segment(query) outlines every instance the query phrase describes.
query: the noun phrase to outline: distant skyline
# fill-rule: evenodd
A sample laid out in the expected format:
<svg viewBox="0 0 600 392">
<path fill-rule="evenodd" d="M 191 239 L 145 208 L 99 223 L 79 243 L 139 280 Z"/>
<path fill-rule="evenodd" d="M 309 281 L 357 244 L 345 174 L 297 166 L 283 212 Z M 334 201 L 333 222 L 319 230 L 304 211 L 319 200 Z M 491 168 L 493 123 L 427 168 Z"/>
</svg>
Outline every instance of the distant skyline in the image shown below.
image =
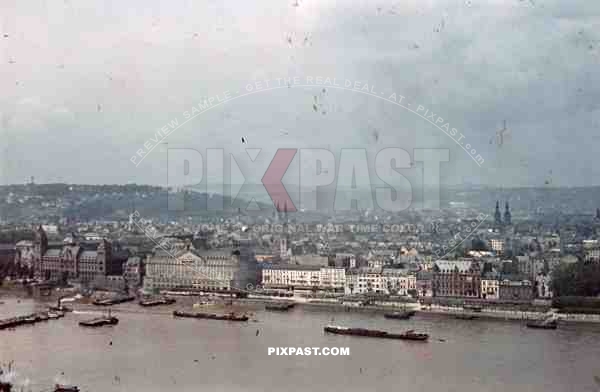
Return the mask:
<svg viewBox="0 0 600 392">
<path fill-rule="evenodd" d="M 421 117 L 375 97 L 333 88 L 295 87 L 260 93 L 226 103 L 197 117 L 165 139 L 169 147 L 224 148 L 233 154 L 243 154 L 245 148 L 261 148 L 266 155 L 280 148 L 332 148 L 338 154 L 342 147 L 366 147 L 371 153 L 387 147 L 450 149 L 450 161 L 441 165 L 442 184 L 469 184 L 502 187 L 564 187 L 600 185 L 600 167 L 595 160 L 600 142 L 600 34 L 600 2 L 547 0 L 537 2 L 488 0 L 468 2 L 451 0 L 394 2 L 342 1 L 301 1 L 297 7 L 290 1 L 261 0 L 257 5 L 235 0 L 174 4 L 161 0 L 96 3 L 6 0 L 0 9 L 0 184 L 24 183 L 33 175 L 38 183 L 138 184 L 166 185 L 166 145 L 155 149 L 137 168 L 129 160 L 156 131 L 207 97 L 244 89 L 247 84 L 276 78 L 318 76 L 363 82 L 386 96 L 394 91 L 415 107 L 420 104 L 455 127 L 485 161 L 480 167 L 448 136 Z M 414 181 L 418 183 L 421 175 L 413 168 Z"/>
</svg>

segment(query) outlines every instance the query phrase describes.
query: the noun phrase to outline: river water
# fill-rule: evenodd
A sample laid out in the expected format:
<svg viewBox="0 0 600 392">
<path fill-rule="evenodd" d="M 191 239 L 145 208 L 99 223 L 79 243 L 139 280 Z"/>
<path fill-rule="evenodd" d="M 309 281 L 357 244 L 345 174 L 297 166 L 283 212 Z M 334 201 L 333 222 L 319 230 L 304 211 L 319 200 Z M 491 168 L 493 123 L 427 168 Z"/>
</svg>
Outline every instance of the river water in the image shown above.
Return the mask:
<svg viewBox="0 0 600 392">
<path fill-rule="evenodd" d="M 0 362 L 15 361 L 15 382 L 35 392 L 46 390 L 56 382 L 74 383 L 84 391 L 282 391 L 369 391 L 380 390 L 481 392 L 486 391 L 580 391 L 599 391 L 593 376 L 600 376 L 600 325 L 584 324 L 561 325 L 558 330 L 530 330 L 518 322 L 451 319 L 434 315 L 418 315 L 408 321 L 384 319 L 381 314 L 335 313 L 299 307 L 285 313 L 256 311 L 254 318 L 259 321 L 245 323 L 173 318 L 170 313 L 183 305 L 143 309 L 133 302 L 113 307 L 120 320 L 118 326 L 93 329 L 79 327 L 77 322 L 100 313 L 84 311 L 68 314 L 65 318 L 0 332 Z M 323 326 L 330 323 L 347 326 L 367 327 L 398 332 L 409 329 L 431 334 L 429 343 L 384 340 L 323 334 Z M 350 356 L 268 356 L 268 347 L 349 347 Z M 0 306 L 0 318 L 24 314 L 42 307 L 31 300 L 3 299 L 6 304 Z"/>
</svg>

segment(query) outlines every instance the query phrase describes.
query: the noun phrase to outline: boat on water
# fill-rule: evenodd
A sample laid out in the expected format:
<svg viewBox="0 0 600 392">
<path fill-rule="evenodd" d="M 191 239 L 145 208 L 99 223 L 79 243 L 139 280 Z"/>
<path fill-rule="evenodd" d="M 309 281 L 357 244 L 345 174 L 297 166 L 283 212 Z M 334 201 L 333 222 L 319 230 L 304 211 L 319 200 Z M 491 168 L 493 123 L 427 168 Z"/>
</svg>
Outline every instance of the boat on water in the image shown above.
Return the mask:
<svg viewBox="0 0 600 392">
<path fill-rule="evenodd" d="M 277 311 L 287 311 L 291 309 L 295 306 L 295 303 L 272 303 L 264 305 L 266 310 Z"/>
<path fill-rule="evenodd" d="M 66 306 L 62 305 L 62 300 L 67 297 L 63 296 L 58 299 L 56 306 L 49 306 L 49 310 L 55 312 L 71 312 L 74 310 L 73 309 Z"/>
<path fill-rule="evenodd" d="M 107 306 L 128 302 L 134 301 L 136 298 L 133 296 L 123 296 L 125 297 L 120 297 L 104 299 L 98 299 L 93 301 L 92 303 L 97 306 Z"/>
<path fill-rule="evenodd" d="M 55 387 L 54 392 L 78 392 L 81 390 L 76 386 L 68 385 L 64 385 L 56 384 Z"/>
<path fill-rule="evenodd" d="M 194 318 L 203 319 L 219 320 L 232 321 L 248 321 L 248 316 L 244 315 L 240 315 L 233 313 L 218 315 L 220 314 L 200 313 L 191 313 L 179 311 L 174 311 L 173 313 L 174 317 Z"/>
<path fill-rule="evenodd" d="M 50 306 L 49 309 L 50 311 L 55 312 L 72 312 L 73 310 L 74 309 L 61 305 L 59 306 Z"/>
<path fill-rule="evenodd" d="M 463 305 L 463 309 L 465 310 L 469 310 L 475 312 L 481 312 L 483 308 L 482 306 L 476 305 L 471 305 L 465 304 L 467 305 Z"/>
<path fill-rule="evenodd" d="M 424 333 L 416 333 L 412 330 L 409 330 L 403 333 L 399 334 L 390 333 L 385 331 L 373 330 L 358 328 L 350 328 L 331 325 L 324 327 L 324 332 L 329 333 L 344 335 L 371 337 L 404 340 L 425 341 L 429 339 L 429 335 Z"/>
<path fill-rule="evenodd" d="M 384 317 L 388 319 L 398 319 L 405 320 L 410 318 L 416 314 L 416 311 L 412 310 L 413 311 L 403 311 L 387 313 L 384 314 Z"/>
<path fill-rule="evenodd" d="M 469 314 L 457 314 L 454 316 L 456 319 L 465 320 L 472 320 L 477 319 L 477 316 Z"/>
<path fill-rule="evenodd" d="M 0 330 L 5 329 L 12 328 L 23 325 L 34 324 L 41 321 L 45 321 L 49 319 L 47 315 L 43 313 L 35 313 L 27 315 L 11 318 L 10 319 L 0 320 Z"/>
<path fill-rule="evenodd" d="M 118 324 L 119 321 L 117 317 L 111 316 L 110 310 L 107 316 L 105 317 L 100 317 L 89 320 L 79 322 L 79 325 L 85 327 L 99 327 L 107 325 L 114 325 Z"/>
<path fill-rule="evenodd" d="M 171 298 L 161 298 L 157 299 L 153 299 L 141 300 L 139 303 L 140 306 L 146 307 L 150 307 L 164 305 L 168 305 L 176 303 L 176 300 Z"/>
<path fill-rule="evenodd" d="M 558 325 L 557 321 L 553 319 L 543 319 L 545 320 L 540 320 L 528 322 L 526 325 L 528 328 L 539 329 L 557 329 Z"/>
<path fill-rule="evenodd" d="M 48 312 L 48 318 L 53 320 L 61 318 L 65 316 L 65 313 L 63 312 Z"/>
</svg>

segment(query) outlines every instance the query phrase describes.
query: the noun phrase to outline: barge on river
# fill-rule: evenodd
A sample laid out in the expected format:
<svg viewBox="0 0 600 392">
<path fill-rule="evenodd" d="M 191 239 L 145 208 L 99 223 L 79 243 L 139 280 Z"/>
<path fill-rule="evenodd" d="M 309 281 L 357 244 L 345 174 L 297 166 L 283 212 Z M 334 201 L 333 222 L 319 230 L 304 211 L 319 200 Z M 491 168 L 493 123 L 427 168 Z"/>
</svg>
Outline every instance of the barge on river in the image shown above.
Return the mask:
<svg viewBox="0 0 600 392">
<path fill-rule="evenodd" d="M 266 310 L 275 311 L 287 311 L 291 309 L 295 306 L 295 303 L 272 303 L 264 305 Z"/>
<path fill-rule="evenodd" d="M 477 319 L 477 316 L 470 314 L 459 313 L 454 316 L 456 319 L 465 320 L 472 320 Z"/>
<path fill-rule="evenodd" d="M 557 321 L 552 319 L 548 319 L 544 320 L 541 320 L 528 322 L 526 325 L 528 328 L 539 329 L 557 329 L 558 325 Z"/>
<path fill-rule="evenodd" d="M 218 315 L 220 314 L 200 313 L 193 313 L 178 311 L 173 312 L 174 317 L 192 318 L 203 319 L 219 320 L 232 321 L 248 321 L 249 318 L 245 315 L 240 315 L 233 313 Z"/>
<path fill-rule="evenodd" d="M 34 324 L 39 322 L 46 321 L 52 319 L 56 319 L 64 316 L 64 313 L 58 313 L 41 312 L 28 315 L 11 318 L 10 319 L 0 320 L 0 330 L 12 328 L 17 327 L 23 325 Z"/>
<path fill-rule="evenodd" d="M 161 298 L 157 299 L 151 299 L 141 300 L 139 303 L 140 306 L 145 307 L 151 307 L 163 305 L 170 305 L 176 303 L 176 300 L 171 298 Z"/>
<path fill-rule="evenodd" d="M 68 385 L 64 385 L 56 384 L 55 387 L 54 392 L 80 392 L 80 389 L 76 386 Z"/>
<path fill-rule="evenodd" d="M 104 299 L 98 299 L 93 301 L 93 304 L 97 306 L 107 306 L 128 302 L 134 301 L 136 298 L 133 296 L 125 296 L 121 297 L 112 298 Z"/>
<path fill-rule="evenodd" d="M 85 327 L 99 327 L 109 325 L 114 325 L 118 324 L 119 321 L 117 317 L 111 316 L 110 310 L 107 316 L 103 317 L 100 317 L 89 320 L 79 322 L 79 325 Z"/>
<path fill-rule="evenodd" d="M 362 328 L 350 328 L 330 325 L 325 327 L 324 330 L 327 333 L 346 335 L 370 337 L 381 338 L 405 340 L 423 341 L 427 341 L 430 335 L 423 333 L 416 333 L 412 330 L 410 330 L 400 334 L 395 334 L 384 331 L 364 329 Z"/>
<path fill-rule="evenodd" d="M 404 320 L 409 319 L 416 314 L 416 311 L 412 310 L 410 311 L 405 311 L 386 313 L 385 312 L 384 317 L 388 319 L 399 319 Z"/>
</svg>

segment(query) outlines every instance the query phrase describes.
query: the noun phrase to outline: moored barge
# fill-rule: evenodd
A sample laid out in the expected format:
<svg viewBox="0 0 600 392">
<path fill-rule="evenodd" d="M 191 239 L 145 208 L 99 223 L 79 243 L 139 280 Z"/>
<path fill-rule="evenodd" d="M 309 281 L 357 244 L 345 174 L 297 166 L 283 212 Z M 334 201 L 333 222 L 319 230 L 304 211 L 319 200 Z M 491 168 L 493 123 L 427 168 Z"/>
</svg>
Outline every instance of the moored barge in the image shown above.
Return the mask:
<svg viewBox="0 0 600 392">
<path fill-rule="evenodd" d="M 73 310 L 74 309 L 61 305 L 59 306 L 50 306 L 49 309 L 50 311 L 55 312 L 72 312 Z"/>
<path fill-rule="evenodd" d="M 161 298 L 157 299 L 153 299 L 141 300 L 139 303 L 140 306 L 147 307 L 152 307 L 162 305 L 170 305 L 176 303 L 176 300 L 171 298 Z"/>
<path fill-rule="evenodd" d="M 65 385 L 56 384 L 55 387 L 54 392 L 79 392 L 80 390 L 77 386 Z"/>
<path fill-rule="evenodd" d="M 58 317 L 55 317 L 54 312 L 51 317 L 50 314 L 46 312 L 42 312 L 38 313 L 35 313 L 28 315 L 11 318 L 3 320 L 0 320 L 0 330 L 12 328 L 23 325 L 34 324 L 39 322 L 62 317 L 65 314 L 58 314 Z"/>
<path fill-rule="evenodd" d="M 482 306 L 476 305 L 465 304 L 464 306 L 463 304 L 463 309 L 465 310 L 469 310 L 475 312 L 481 312 L 483 308 Z"/>
<path fill-rule="evenodd" d="M 453 316 L 457 319 L 464 320 L 473 320 L 477 318 L 477 316 L 469 314 L 460 314 L 460 313 Z"/>
<path fill-rule="evenodd" d="M 272 303 L 264 305 L 266 310 L 277 311 L 287 311 L 291 309 L 295 306 L 295 303 Z"/>
<path fill-rule="evenodd" d="M 85 327 L 99 327 L 109 325 L 114 325 L 118 324 L 119 321 L 117 317 L 111 316 L 110 310 L 107 316 L 103 317 L 100 317 L 89 320 L 87 320 L 79 322 L 79 325 Z"/>
<path fill-rule="evenodd" d="M 219 315 L 220 314 L 200 313 L 191 313 L 179 311 L 174 311 L 173 313 L 174 317 L 192 318 L 203 319 L 219 320 L 232 321 L 248 321 L 249 318 L 245 315 L 238 315 L 234 313 L 225 314 Z"/>
<path fill-rule="evenodd" d="M 527 323 L 526 325 L 528 328 L 539 329 L 557 329 L 558 325 L 557 321 L 555 320 L 540 320 L 536 321 L 532 321 Z"/>
<path fill-rule="evenodd" d="M 123 296 L 125 297 L 120 297 L 104 299 L 98 299 L 93 301 L 93 304 L 97 306 L 108 306 L 122 303 L 126 302 L 130 302 L 135 300 L 135 296 Z"/>
<path fill-rule="evenodd" d="M 358 336 L 382 338 L 404 340 L 425 341 L 429 339 L 429 335 L 424 333 L 416 333 L 412 330 L 410 330 L 400 334 L 395 334 L 384 331 L 364 329 L 362 328 L 350 328 L 330 325 L 323 328 L 325 332 L 334 334 Z"/>
<path fill-rule="evenodd" d="M 405 320 L 410 318 L 416 314 L 416 311 L 412 310 L 414 311 L 405 311 L 386 313 L 385 312 L 384 317 L 388 319 L 398 319 Z"/>
</svg>

